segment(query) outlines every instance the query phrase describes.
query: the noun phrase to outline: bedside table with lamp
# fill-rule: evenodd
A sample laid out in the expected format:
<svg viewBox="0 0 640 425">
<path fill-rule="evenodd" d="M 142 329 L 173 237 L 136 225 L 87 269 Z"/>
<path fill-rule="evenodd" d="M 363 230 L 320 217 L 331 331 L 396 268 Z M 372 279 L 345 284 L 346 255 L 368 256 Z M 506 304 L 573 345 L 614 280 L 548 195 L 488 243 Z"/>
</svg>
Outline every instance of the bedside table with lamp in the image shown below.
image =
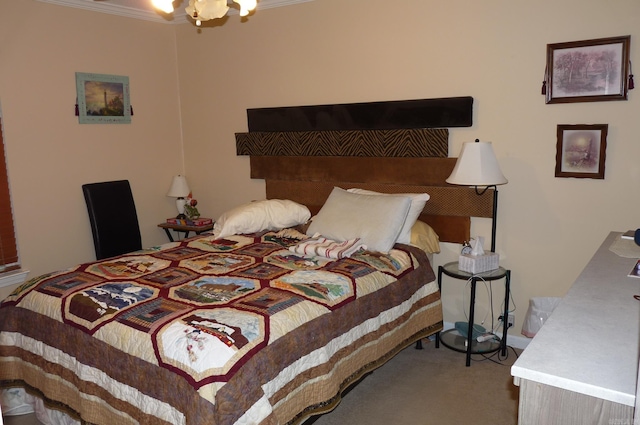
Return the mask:
<svg viewBox="0 0 640 425">
<path fill-rule="evenodd" d="M 438 267 L 438 285 L 441 290 L 443 274 L 453 278 L 470 282 L 469 316 L 467 322 L 456 322 L 456 328 L 444 331 L 436 335 L 436 348 L 441 341 L 445 346 L 454 350 L 466 353 L 466 366 L 470 366 L 471 354 L 480 353 L 489 353 L 501 350 L 501 355 L 506 356 L 508 323 L 506 324 L 509 312 L 510 284 L 511 271 L 499 266 L 495 250 L 498 185 L 507 184 L 507 180 L 502 173 L 490 142 L 480 142 L 477 138 L 474 142 L 465 142 L 452 172 L 446 182 L 454 185 L 473 186 L 477 195 L 482 196 L 488 191 L 493 190 L 492 210 L 485 215 L 492 218 L 491 252 L 485 254 L 482 250 L 482 240 L 475 240 L 477 252 L 472 252 L 468 246 L 463 247 L 459 261 L 449 263 Z M 505 287 L 504 310 L 501 314 L 503 319 L 503 329 L 501 337 L 496 335 L 482 333 L 474 323 L 476 285 L 478 281 L 489 282 L 504 278 Z"/>
<path fill-rule="evenodd" d="M 188 237 L 190 232 L 194 232 L 199 234 L 213 229 L 214 224 L 211 219 L 200 218 L 196 207 L 197 201 L 192 205 L 189 203 L 191 192 L 185 176 L 179 175 L 173 177 L 172 183 L 166 196 L 176 198 L 176 206 L 178 213 L 175 219 L 169 219 L 165 222 L 157 225 L 158 227 L 163 228 L 170 241 L 173 242 L 174 240 L 171 230 L 178 233 L 185 233 L 184 239 Z M 185 209 L 189 213 L 189 217 L 185 213 Z"/>
</svg>

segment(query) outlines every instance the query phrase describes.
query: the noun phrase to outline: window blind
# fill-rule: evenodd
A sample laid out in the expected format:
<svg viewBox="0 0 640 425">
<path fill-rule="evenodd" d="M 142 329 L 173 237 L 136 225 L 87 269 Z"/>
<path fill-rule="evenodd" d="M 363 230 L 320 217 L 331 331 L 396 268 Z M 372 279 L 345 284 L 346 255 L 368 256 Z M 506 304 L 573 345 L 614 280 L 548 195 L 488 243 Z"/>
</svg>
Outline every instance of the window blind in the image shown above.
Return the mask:
<svg viewBox="0 0 640 425">
<path fill-rule="evenodd" d="M 0 272 L 4 272 L 20 268 L 18 256 L 12 211 L 5 152 L 4 145 L 2 121 L 2 117 L 0 115 Z"/>
</svg>

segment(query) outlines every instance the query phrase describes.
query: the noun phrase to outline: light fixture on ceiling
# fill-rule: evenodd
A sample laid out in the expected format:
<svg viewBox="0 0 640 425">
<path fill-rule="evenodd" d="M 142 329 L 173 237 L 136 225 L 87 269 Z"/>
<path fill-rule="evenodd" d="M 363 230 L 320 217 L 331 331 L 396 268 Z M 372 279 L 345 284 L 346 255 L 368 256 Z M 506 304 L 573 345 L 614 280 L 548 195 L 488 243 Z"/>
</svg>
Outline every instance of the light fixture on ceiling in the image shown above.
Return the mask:
<svg viewBox="0 0 640 425">
<path fill-rule="evenodd" d="M 446 180 L 447 183 L 466 186 L 474 186 L 477 194 L 482 195 L 488 188 L 494 188 L 492 222 L 492 230 L 491 251 L 495 253 L 495 242 L 496 234 L 498 193 L 497 186 L 508 182 L 500 169 L 498 162 L 490 142 L 480 142 L 477 138 L 474 142 L 464 142 L 461 151 L 453 170 L 451 174 Z M 478 187 L 485 187 L 479 191 Z"/>
<path fill-rule="evenodd" d="M 189 0 L 185 10 L 187 14 L 195 20 L 197 26 L 200 26 L 202 21 L 204 21 L 221 18 L 225 16 L 229 10 L 227 0 Z M 240 8 L 239 14 L 243 17 L 248 15 L 251 11 L 255 9 L 257 5 L 257 0 L 233 0 Z M 158 9 L 165 13 L 171 13 L 174 11 L 173 0 L 152 0 L 152 4 Z"/>
</svg>

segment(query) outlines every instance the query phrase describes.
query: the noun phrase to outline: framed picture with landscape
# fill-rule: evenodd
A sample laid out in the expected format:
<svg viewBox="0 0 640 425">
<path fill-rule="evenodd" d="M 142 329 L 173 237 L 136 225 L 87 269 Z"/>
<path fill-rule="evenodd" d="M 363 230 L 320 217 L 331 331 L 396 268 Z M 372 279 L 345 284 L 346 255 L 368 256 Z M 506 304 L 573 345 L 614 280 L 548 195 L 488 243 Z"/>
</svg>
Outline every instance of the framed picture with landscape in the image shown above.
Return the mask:
<svg viewBox="0 0 640 425">
<path fill-rule="evenodd" d="M 129 78 L 125 76 L 86 73 L 76 72 L 77 108 L 76 113 L 79 118 L 79 123 L 83 124 L 100 123 L 131 123 L 130 89 L 129 88 Z"/>
<path fill-rule="evenodd" d="M 627 100 L 629 69 L 630 36 L 620 36 L 607 38 L 551 44 L 547 45 L 546 103 L 562 103 L 619 100 Z"/>
<path fill-rule="evenodd" d="M 555 177 L 570 177 L 583 178 L 604 179 L 606 144 L 608 125 L 604 124 L 582 125 L 557 125 L 557 147 Z"/>
</svg>

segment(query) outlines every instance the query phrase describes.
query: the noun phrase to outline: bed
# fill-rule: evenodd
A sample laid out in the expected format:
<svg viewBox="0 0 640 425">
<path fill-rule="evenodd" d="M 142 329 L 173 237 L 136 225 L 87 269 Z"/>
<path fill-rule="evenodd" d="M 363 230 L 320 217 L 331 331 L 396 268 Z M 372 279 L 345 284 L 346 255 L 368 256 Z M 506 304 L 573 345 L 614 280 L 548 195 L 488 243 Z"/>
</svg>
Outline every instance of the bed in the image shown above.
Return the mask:
<svg viewBox="0 0 640 425">
<path fill-rule="evenodd" d="M 281 153 L 286 143 L 271 132 L 256 131 L 236 135 L 238 155 L 251 155 L 251 177 L 266 180 L 266 200 L 242 205 L 218 217 L 213 233 L 43 275 L 27 282 L 2 303 L 0 310 L 0 378 L 3 388 L 20 387 L 84 422 L 98 424 L 296 424 L 333 408 L 345 390 L 406 347 L 442 329 L 442 307 L 429 256 L 437 250 L 437 240 L 459 242 L 469 239 L 469 216 L 487 216 L 491 210 L 491 194 L 474 199 L 467 190 L 449 187 L 443 182 L 455 163 L 451 158 L 395 155 L 375 157 Z M 442 147 L 442 129 L 431 131 L 413 130 L 398 139 L 396 132 L 365 130 L 387 146 L 413 144 L 406 141 L 418 138 L 418 145 Z M 295 146 L 303 146 L 309 135 L 307 130 L 293 137 Z M 336 135 L 362 144 L 362 133 L 353 139 L 351 130 Z M 337 136 L 322 129 L 315 137 Z"/>
<path fill-rule="evenodd" d="M 49 399 L 70 407 L 90 423 L 103 424 L 147 423 L 186 424 L 283 423 L 305 415 L 296 399 L 316 400 L 308 408 L 331 403 L 336 393 L 400 347 L 439 330 L 441 319 L 438 293 L 426 255 L 418 250 L 400 246 L 386 255 L 362 252 L 340 261 L 294 255 L 286 248 L 299 237 L 293 232 L 262 232 L 216 239 L 211 235 L 68 269 L 32 280 L 0 307 L 2 357 L 2 378 L 27 384 Z M 373 272 L 372 264 L 382 268 L 382 272 Z M 334 384 L 331 375 L 341 376 Z"/>
</svg>

